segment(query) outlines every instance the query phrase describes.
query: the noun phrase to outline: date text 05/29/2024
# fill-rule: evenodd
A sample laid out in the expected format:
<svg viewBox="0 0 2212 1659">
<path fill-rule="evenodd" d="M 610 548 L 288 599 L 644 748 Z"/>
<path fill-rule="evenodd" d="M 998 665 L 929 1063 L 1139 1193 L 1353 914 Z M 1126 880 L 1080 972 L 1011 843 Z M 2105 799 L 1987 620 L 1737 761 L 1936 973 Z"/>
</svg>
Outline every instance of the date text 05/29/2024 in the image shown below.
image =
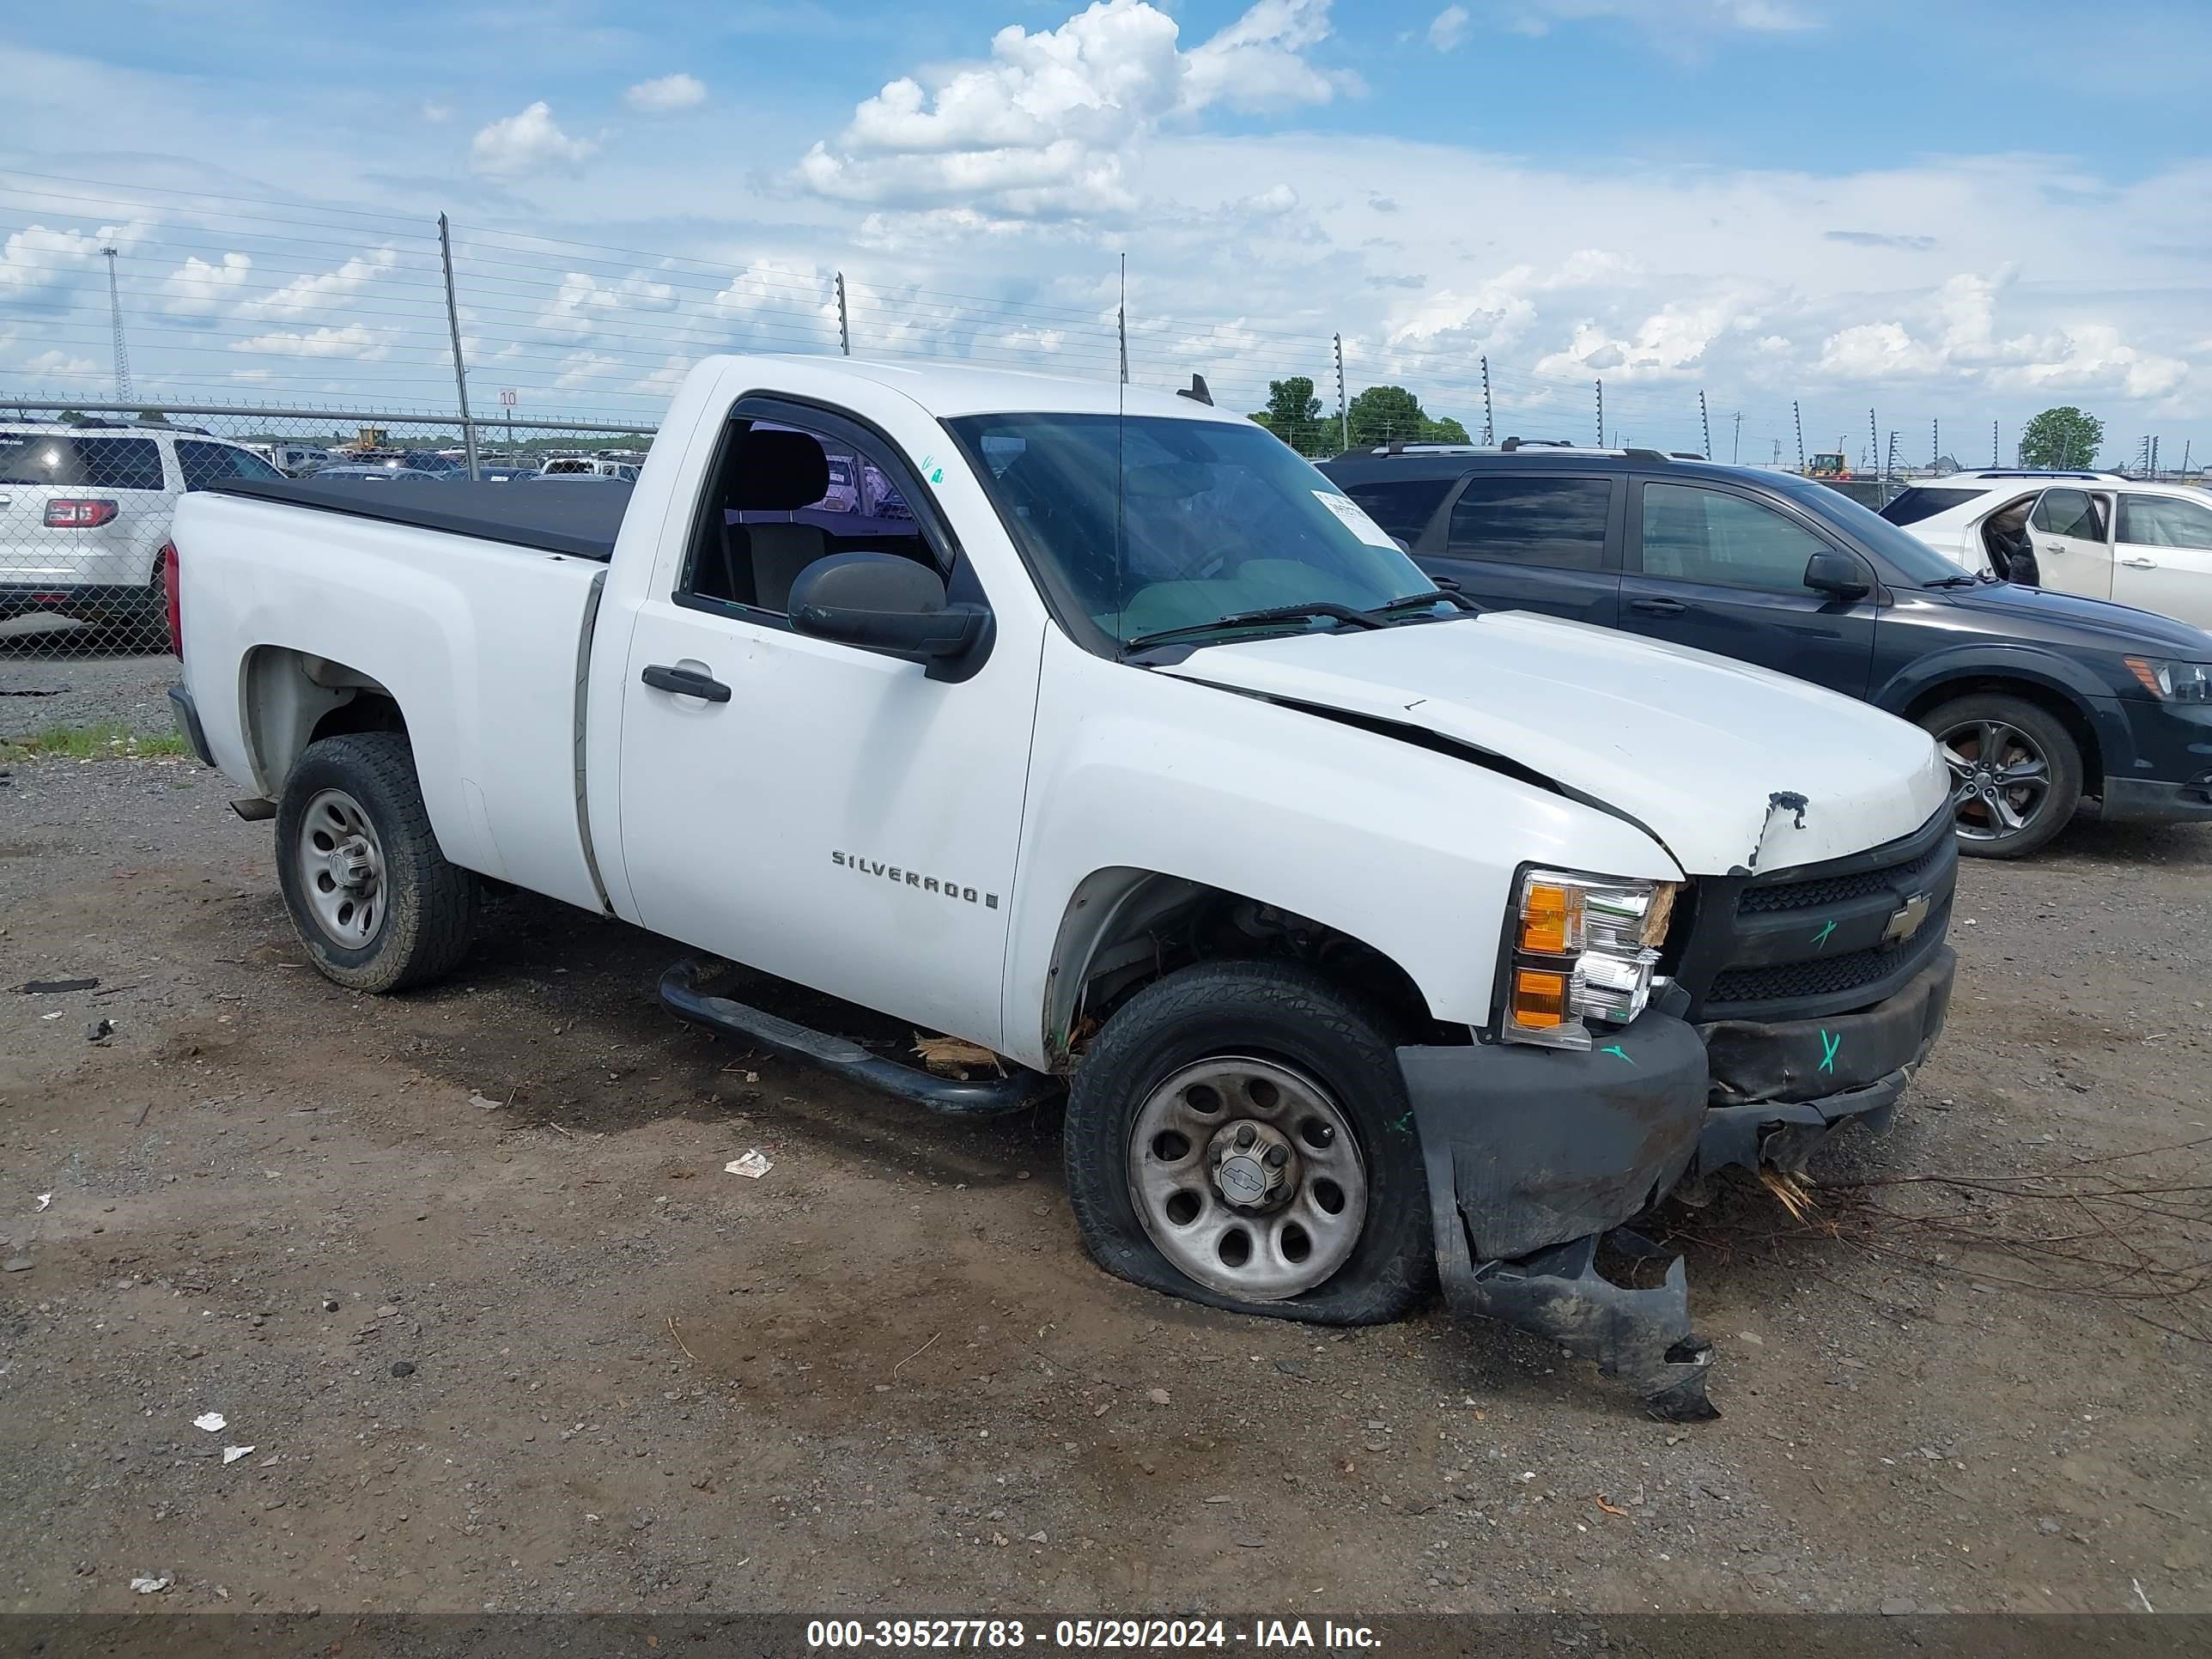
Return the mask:
<svg viewBox="0 0 2212 1659">
<path fill-rule="evenodd" d="M 1045 1649 L 1129 1650 L 1242 1648 L 1261 1650 L 1374 1650 L 1380 1646 L 1376 1634 L 1369 1626 L 1302 1620 L 1264 1620 L 1060 1619 L 1050 1623 L 1012 1618 L 865 1620 L 810 1620 L 805 1634 L 807 1647 L 813 1650 L 957 1649 L 1006 1650 L 1034 1646 Z"/>
</svg>

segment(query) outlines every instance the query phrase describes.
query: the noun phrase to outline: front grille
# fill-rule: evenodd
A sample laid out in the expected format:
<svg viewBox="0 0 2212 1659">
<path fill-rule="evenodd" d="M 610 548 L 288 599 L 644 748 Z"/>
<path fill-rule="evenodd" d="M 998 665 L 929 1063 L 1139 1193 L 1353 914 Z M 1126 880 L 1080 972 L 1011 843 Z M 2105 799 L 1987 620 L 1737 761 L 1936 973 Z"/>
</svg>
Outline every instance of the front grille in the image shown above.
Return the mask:
<svg viewBox="0 0 2212 1659">
<path fill-rule="evenodd" d="M 1922 964 L 1944 937 L 1950 909 L 1948 903 L 1930 915 L 1916 936 L 1904 945 L 1863 950 L 1834 957 L 1723 971 L 1715 978 L 1706 996 L 1710 1005 L 1728 1006 L 1740 1016 L 1736 1005 L 1789 1002 L 1834 996 L 1877 984 Z"/>
<path fill-rule="evenodd" d="M 1747 886 L 1742 891 L 1737 906 L 1739 915 L 1765 914 L 1820 908 L 1881 892 L 1925 874 L 1942 859 L 1952 855 L 1948 843 L 1940 843 L 1903 864 L 1843 875 Z"/>
<path fill-rule="evenodd" d="M 1893 994 L 1930 961 L 1942 947 L 1953 906 L 1957 857 L 1948 805 L 1917 831 L 1893 843 L 1819 866 L 1793 868 L 1764 878 L 1701 878 L 1695 886 L 1693 913 L 1672 970 L 1692 1000 L 1692 1019 L 1775 1021 L 1815 1018 L 1865 1008 Z M 1911 937 L 1900 942 L 1886 938 L 1886 924 L 1911 901 L 1924 895 L 1929 913 Z"/>
</svg>

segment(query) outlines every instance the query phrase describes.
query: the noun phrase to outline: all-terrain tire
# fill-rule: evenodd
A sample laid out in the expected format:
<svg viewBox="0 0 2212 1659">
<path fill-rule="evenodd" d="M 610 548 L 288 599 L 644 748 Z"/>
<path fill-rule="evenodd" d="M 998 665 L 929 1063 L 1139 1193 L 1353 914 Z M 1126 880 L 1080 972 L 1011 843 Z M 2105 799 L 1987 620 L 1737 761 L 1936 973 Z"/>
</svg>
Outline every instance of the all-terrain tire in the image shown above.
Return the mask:
<svg viewBox="0 0 2212 1659">
<path fill-rule="evenodd" d="M 1068 1191 L 1085 1249 L 1109 1273 L 1154 1290 L 1243 1313 L 1344 1325 L 1383 1322 L 1401 1316 L 1432 1293 L 1436 1273 L 1426 1181 L 1405 1086 L 1385 1018 L 1322 976 L 1298 964 L 1226 961 L 1185 968 L 1148 986 L 1115 1012 L 1079 1061 L 1065 1117 L 1064 1158 Z M 1147 1097 L 1182 1068 L 1215 1055 L 1246 1056 L 1279 1063 L 1319 1084 L 1350 1127 L 1364 1168 L 1367 1213 L 1355 1248 L 1331 1277 L 1302 1293 L 1279 1300 L 1246 1300 L 1201 1284 L 1176 1267 L 1153 1242 L 1138 1212 L 1129 1179 L 1133 1129 Z"/>
<path fill-rule="evenodd" d="M 460 963 L 471 942 L 477 896 L 477 878 L 445 859 L 428 819 L 407 737 L 397 732 L 371 732 L 331 737 L 309 744 L 287 779 L 274 823 L 280 886 L 299 936 L 318 969 L 337 984 L 374 994 L 399 990 L 440 978 Z M 334 790 L 356 801 L 372 830 L 381 857 L 380 920 L 367 939 L 352 944 L 334 936 L 319 918 L 307 888 L 315 873 L 302 855 L 302 830 L 309 805 Z"/>
</svg>

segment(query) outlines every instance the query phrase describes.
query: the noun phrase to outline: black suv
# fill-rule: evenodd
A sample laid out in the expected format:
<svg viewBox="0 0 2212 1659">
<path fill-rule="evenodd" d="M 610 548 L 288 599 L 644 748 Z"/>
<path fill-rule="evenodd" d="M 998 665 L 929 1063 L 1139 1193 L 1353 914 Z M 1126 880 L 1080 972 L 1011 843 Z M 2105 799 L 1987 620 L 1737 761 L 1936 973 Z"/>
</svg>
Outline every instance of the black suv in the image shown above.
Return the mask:
<svg viewBox="0 0 2212 1659">
<path fill-rule="evenodd" d="M 1720 465 L 1647 450 L 1583 450 L 1508 442 L 1498 450 L 1415 447 L 1343 454 L 1320 468 L 1437 577 L 1490 608 L 1528 610 L 1692 647 L 1815 682 L 1916 721 L 1936 736 L 1954 773 L 1960 850 L 1981 856 L 2018 857 L 2040 848 L 2066 824 L 2082 795 L 2100 797 L 2106 820 L 2212 819 L 2212 634 L 2144 611 L 1970 575 L 1916 538 L 1826 486 L 1791 474 Z"/>
</svg>

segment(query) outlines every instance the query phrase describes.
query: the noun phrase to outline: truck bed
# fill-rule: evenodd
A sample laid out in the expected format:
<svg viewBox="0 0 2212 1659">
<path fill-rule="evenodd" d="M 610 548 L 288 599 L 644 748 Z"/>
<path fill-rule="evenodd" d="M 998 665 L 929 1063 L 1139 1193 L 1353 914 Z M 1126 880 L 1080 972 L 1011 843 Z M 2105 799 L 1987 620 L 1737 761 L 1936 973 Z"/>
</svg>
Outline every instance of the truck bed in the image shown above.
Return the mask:
<svg viewBox="0 0 2212 1659">
<path fill-rule="evenodd" d="M 632 494 L 627 483 L 528 483 L 459 480 L 432 483 L 318 481 L 312 478 L 295 480 L 223 479 L 209 486 L 220 493 L 283 503 L 607 562 Z"/>
</svg>

